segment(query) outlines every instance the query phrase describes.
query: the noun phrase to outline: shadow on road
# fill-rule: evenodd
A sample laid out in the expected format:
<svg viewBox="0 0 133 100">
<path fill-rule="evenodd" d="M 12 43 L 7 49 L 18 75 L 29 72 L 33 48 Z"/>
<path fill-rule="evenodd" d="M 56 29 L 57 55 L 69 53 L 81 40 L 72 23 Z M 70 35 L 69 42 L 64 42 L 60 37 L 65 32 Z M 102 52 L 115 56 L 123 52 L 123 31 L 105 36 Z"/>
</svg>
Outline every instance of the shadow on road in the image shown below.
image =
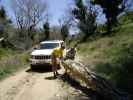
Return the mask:
<svg viewBox="0 0 133 100">
<path fill-rule="evenodd" d="M 52 72 L 52 67 L 50 66 L 35 66 L 34 69 L 28 68 L 30 69 L 28 69 L 25 71 L 29 73 L 30 72 L 45 73 Z"/>
<path fill-rule="evenodd" d="M 52 76 L 46 77 L 44 78 L 47 80 L 49 80 L 60 79 L 61 76 L 62 78 L 62 74 L 58 74 L 55 78 L 52 73 Z"/>
<path fill-rule="evenodd" d="M 55 77 L 51 76 L 47 77 L 44 78 L 47 80 L 52 80 L 57 79 Z"/>
<path fill-rule="evenodd" d="M 88 100 L 107 100 L 107 98 L 105 98 L 101 95 L 96 92 L 97 91 L 91 91 L 93 90 L 89 89 L 86 87 L 81 86 L 80 83 L 79 83 L 70 77 L 69 75 L 65 74 L 61 76 L 60 79 L 64 81 L 65 82 L 66 82 L 76 89 L 81 91 L 85 94 L 86 94 L 88 98 L 91 98 Z M 108 100 L 110 100 L 109 98 Z"/>
</svg>

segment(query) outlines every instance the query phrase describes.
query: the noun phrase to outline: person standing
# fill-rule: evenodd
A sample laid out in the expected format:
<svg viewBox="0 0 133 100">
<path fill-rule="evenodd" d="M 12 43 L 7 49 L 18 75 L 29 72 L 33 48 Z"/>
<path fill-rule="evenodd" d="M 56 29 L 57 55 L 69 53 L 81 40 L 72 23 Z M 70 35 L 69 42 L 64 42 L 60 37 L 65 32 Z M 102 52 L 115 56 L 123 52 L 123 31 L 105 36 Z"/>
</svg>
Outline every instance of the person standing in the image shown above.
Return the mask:
<svg viewBox="0 0 133 100">
<path fill-rule="evenodd" d="M 64 44 L 63 46 L 62 44 L 60 48 L 55 48 L 52 53 L 52 69 L 54 76 L 55 79 L 58 74 L 57 67 L 58 67 L 57 60 L 58 59 L 62 60 L 63 58 L 63 53 L 65 48 Z"/>
</svg>

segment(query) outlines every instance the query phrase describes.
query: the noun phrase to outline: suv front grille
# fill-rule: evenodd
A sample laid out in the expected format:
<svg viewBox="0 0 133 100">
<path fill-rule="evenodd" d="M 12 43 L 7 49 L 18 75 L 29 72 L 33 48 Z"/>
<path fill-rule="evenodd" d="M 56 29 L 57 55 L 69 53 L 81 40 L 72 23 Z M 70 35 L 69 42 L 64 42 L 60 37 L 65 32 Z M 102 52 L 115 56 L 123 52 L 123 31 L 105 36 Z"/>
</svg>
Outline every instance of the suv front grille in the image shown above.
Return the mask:
<svg viewBox="0 0 133 100">
<path fill-rule="evenodd" d="M 43 56 L 45 55 L 41 56 L 34 56 L 35 59 L 51 59 L 51 57 L 52 56 L 48 55 Z"/>
</svg>

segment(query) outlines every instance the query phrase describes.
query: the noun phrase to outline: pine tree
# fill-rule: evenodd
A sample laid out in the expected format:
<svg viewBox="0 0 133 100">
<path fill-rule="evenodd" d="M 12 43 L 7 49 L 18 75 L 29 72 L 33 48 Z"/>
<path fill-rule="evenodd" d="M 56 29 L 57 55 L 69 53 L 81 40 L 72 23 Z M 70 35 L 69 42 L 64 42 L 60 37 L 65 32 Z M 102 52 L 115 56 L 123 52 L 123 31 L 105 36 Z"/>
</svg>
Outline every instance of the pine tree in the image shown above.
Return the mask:
<svg viewBox="0 0 133 100">
<path fill-rule="evenodd" d="M 107 21 L 107 33 L 111 33 L 111 32 L 113 25 L 116 25 L 118 21 L 117 20 L 117 16 L 123 11 L 125 7 L 123 1 L 124 0 L 92 0 L 92 3 L 95 5 L 96 4 L 100 5 L 103 9 L 103 13 L 105 14 Z"/>
<path fill-rule="evenodd" d="M 61 26 L 61 34 L 64 41 L 68 36 L 69 32 L 68 26 L 64 24 L 64 25 Z"/>
<path fill-rule="evenodd" d="M 48 21 L 46 21 L 43 26 L 45 36 L 44 40 L 48 40 L 49 39 L 50 31 L 50 26 Z"/>
<path fill-rule="evenodd" d="M 78 27 L 80 30 L 82 34 L 83 32 L 84 36 L 84 40 L 88 39 L 86 38 L 92 35 L 95 31 L 96 27 L 96 22 L 95 24 L 96 18 L 95 14 L 92 10 L 88 9 L 87 8 L 83 3 L 83 0 L 75 0 L 75 5 L 76 7 L 72 10 L 72 14 L 73 14 L 76 20 L 78 20 Z"/>
</svg>

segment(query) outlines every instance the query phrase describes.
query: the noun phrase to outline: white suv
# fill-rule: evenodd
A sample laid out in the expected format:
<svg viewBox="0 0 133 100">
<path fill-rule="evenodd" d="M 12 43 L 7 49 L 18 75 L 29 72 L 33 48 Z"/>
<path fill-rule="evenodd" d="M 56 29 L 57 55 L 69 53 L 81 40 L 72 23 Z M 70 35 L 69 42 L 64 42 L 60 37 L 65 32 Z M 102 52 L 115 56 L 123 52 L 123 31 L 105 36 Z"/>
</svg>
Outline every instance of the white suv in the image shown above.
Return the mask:
<svg viewBox="0 0 133 100">
<path fill-rule="evenodd" d="M 46 65 L 51 65 L 51 55 L 54 48 L 60 48 L 62 43 L 64 43 L 64 41 L 60 40 L 52 40 L 48 41 L 45 41 L 41 42 L 38 48 L 32 51 L 30 61 L 31 69 L 35 68 L 36 65 L 43 65 L 41 64 Z M 58 63 L 59 64 L 60 64 L 59 60 Z"/>
</svg>

